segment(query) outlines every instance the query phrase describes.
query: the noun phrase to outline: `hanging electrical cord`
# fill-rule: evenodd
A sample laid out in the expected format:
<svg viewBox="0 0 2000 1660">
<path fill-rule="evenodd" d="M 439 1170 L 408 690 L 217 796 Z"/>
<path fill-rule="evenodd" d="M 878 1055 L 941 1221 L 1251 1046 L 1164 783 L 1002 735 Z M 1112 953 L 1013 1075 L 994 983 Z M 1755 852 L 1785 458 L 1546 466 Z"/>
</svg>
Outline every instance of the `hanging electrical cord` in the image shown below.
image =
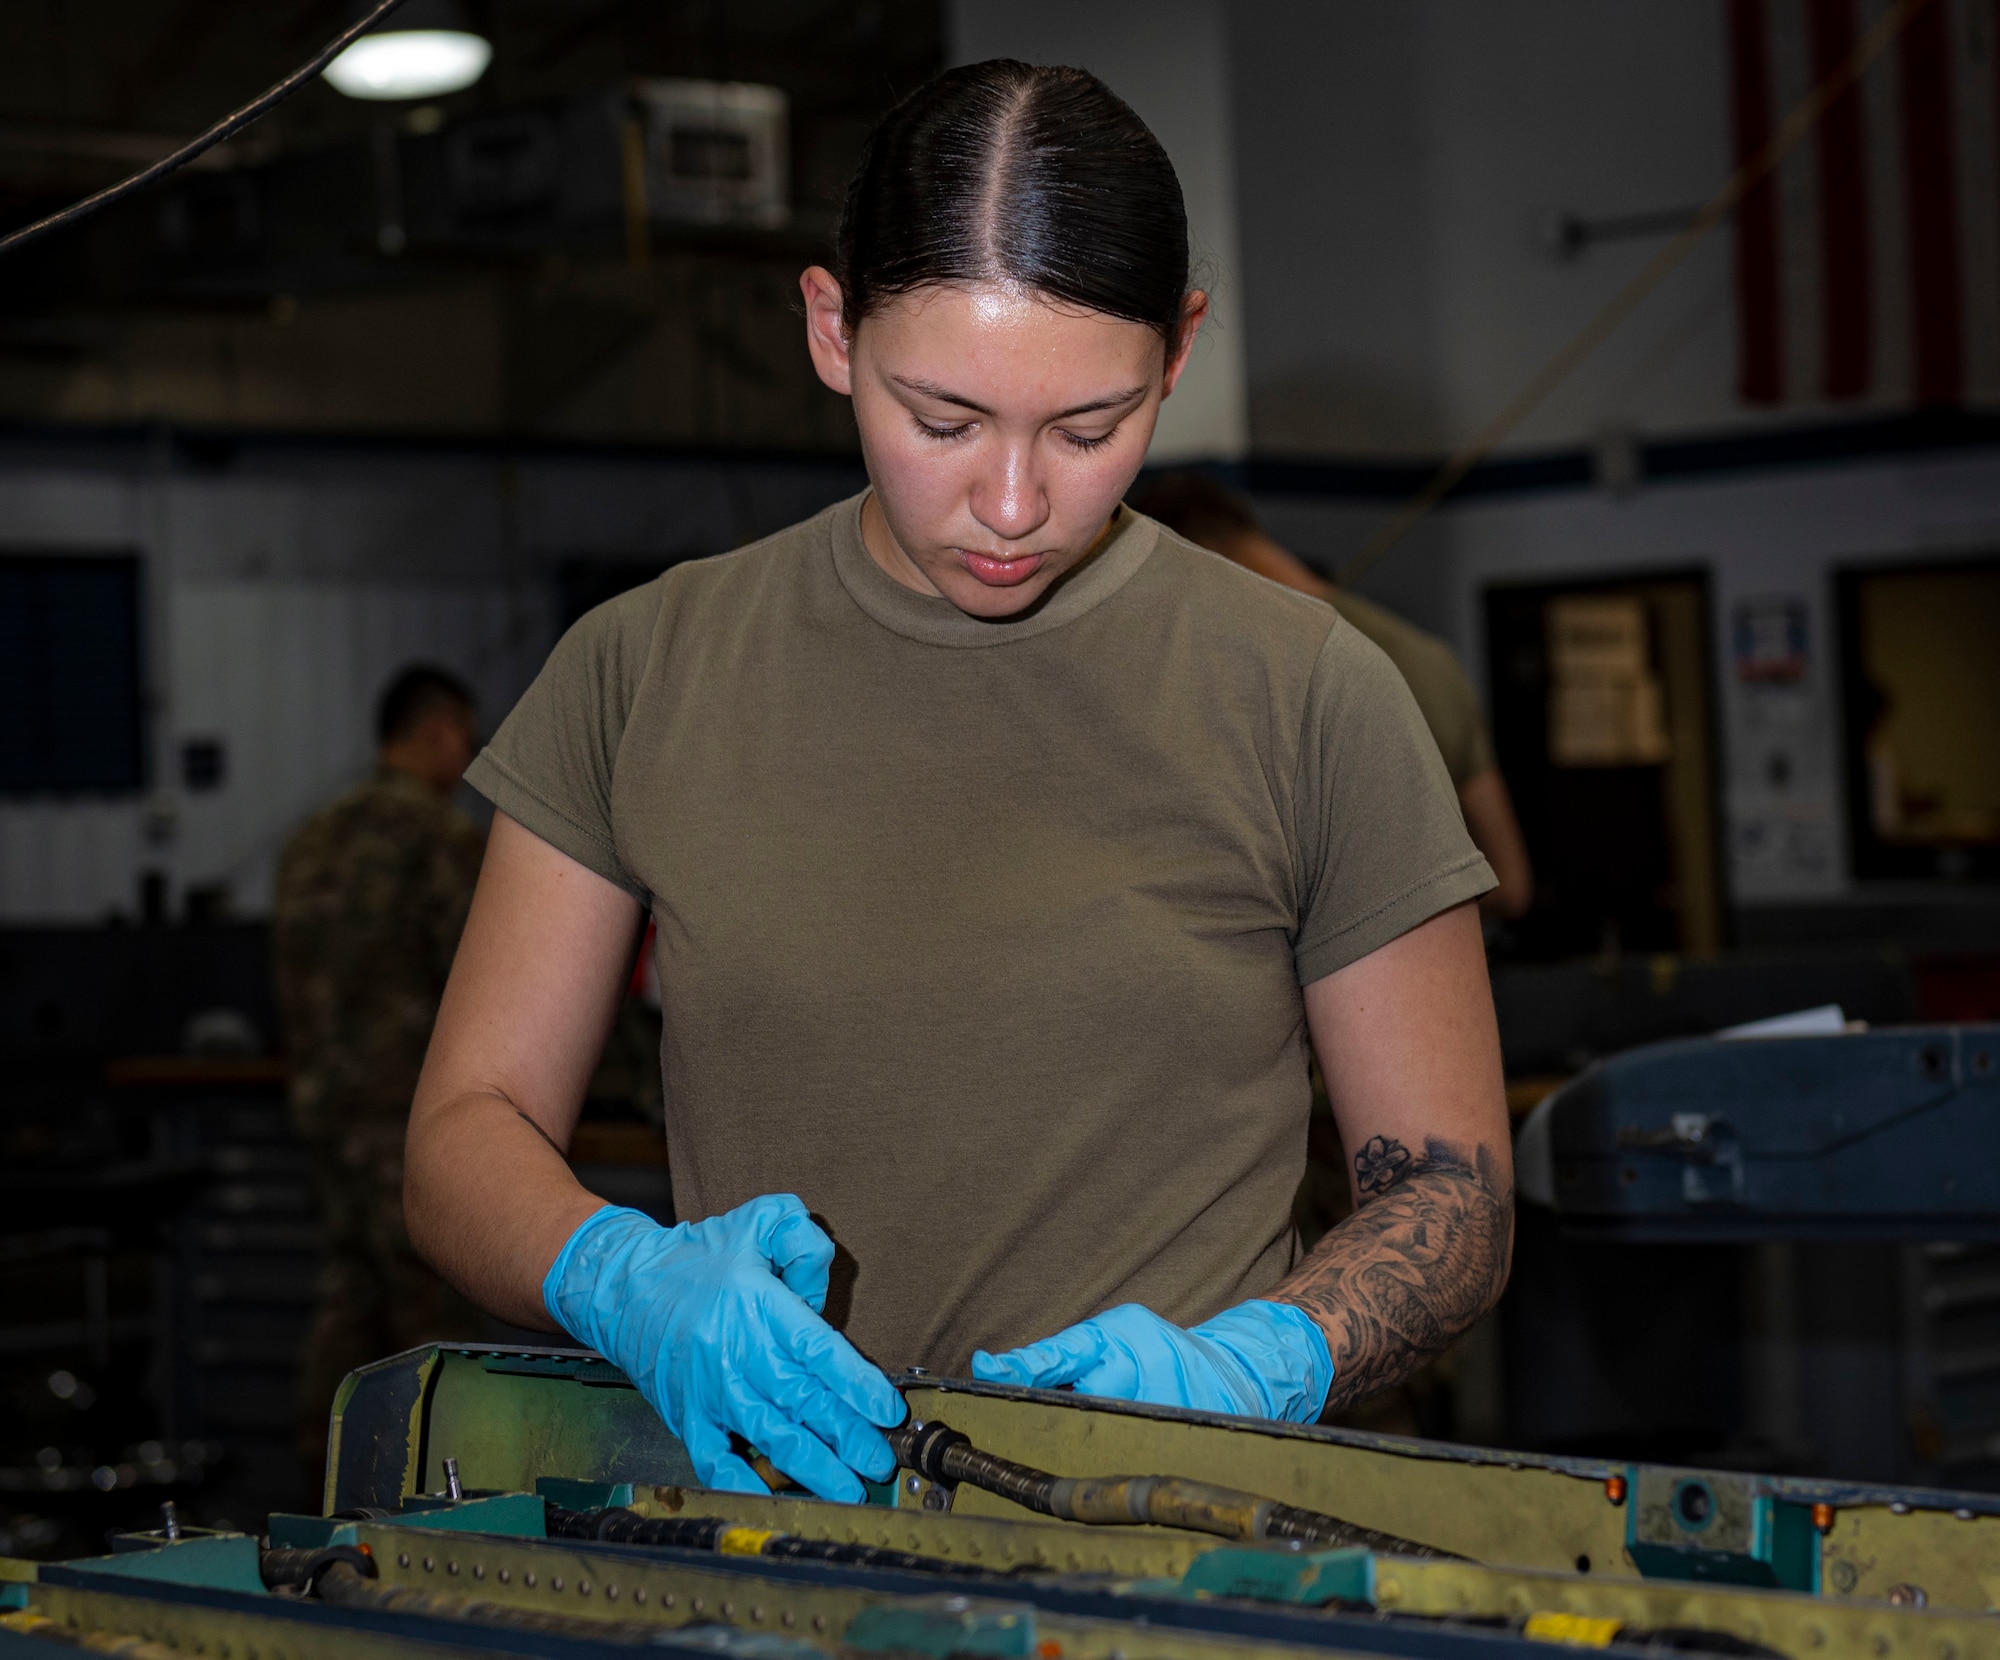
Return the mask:
<svg viewBox="0 0 2000 1660">
<path fill-rule="evenodd" d="M 320 75 L 344 49 L 402 5 L 405 0 L 381 0 L 367 14 L 334 39 L 303 66 L 177 150 L 134 175 L 49 216 L 0 237 L 1 257 L 77 222 L 157 182 L 244 129 Z"/>
<path fill-rule="evenodd" d="M 1600 346 L 1645 298 L 1707 237 L 1813 128 L 1833 102 L 1855 84 L 1929 0 L 1899 0 L 1864 35 L 1845 61 L 1793 108 L 1761 149 L 1742 165 L 1660 253 L 1591 318 L 1510 403 L 1453 454 L 1415 497 L 1355 555 L 1338 568 L 1334 580 L 1343 587 L 1351 586 L 1393 548 Z"/>
</svg>

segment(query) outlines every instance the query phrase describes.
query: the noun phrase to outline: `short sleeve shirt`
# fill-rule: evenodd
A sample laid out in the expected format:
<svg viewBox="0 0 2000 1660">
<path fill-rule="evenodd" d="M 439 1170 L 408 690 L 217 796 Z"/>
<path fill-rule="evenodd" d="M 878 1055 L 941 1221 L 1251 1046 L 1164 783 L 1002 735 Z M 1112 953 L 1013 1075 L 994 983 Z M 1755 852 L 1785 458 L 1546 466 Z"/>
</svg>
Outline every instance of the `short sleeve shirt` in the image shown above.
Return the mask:
<svg viewBox="0 0 2000 1660">
<path fill-rule="evenodd" d="M 839 1247 L 828 1314 L 877 1363 L 962 1373 L 974 1347 L 1007 1348 L 1128 1300 L 1185 1323 L 1270 1289 L 1292 1263 L 1290 1203 L 1303 1168 L 1310 1097 L 1301 988 L 1492 885 L 1408 688 L 1381 652 L 1325 605 L 1279 588 L 1125 510 L 1099 552 L 1022 616 L 987 622 L 897 584 L 865 551 L 856 497 L 746 550 L 677 567 L 581 619 L 468 775 L 499 809 L 652 909 L 663 1010 L 663 1078 L 676 1208 L 688 1219 L 720 1213 L 765 1192 L 799 1193 Z"/>
</svg>

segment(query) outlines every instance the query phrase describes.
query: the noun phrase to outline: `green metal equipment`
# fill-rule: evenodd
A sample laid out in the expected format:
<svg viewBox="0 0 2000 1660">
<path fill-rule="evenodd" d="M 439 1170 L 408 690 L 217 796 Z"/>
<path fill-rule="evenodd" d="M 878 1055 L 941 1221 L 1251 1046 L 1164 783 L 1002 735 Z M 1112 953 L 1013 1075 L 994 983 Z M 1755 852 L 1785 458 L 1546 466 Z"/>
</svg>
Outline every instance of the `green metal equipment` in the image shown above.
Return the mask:
<svg viewBox="0 0 2000 1660">
<path fill-rule="evenodd" d="M 884 1655 L 1011 1660 L 1248 1660 L 1303 1651 L 1440 1660 L 1516 1660 L 1542 1644 L 1832 1660 L 2000 1660 L 2000 1503 L 1989 1497 L 1510 1454 L 905 1375 L 911 1426 L 895 1440 L 906 1467 L 861 1505 L 699 1490 L 684 1452 L 617 1369 L 581 1352 L 457 1346 L 416 1350 L 354 1373 L 337 1399 L 323 1515 L 271 1517 L 266 1536 L 134 1536 L 110 1557 L 52 1566 L 0 1563 L 1 1660 L 10 1641 L 249 1660 L 484 1652 L 568 1657 L 635 1647 L 692 1648 L 744 1660 Z"/>
</svg>

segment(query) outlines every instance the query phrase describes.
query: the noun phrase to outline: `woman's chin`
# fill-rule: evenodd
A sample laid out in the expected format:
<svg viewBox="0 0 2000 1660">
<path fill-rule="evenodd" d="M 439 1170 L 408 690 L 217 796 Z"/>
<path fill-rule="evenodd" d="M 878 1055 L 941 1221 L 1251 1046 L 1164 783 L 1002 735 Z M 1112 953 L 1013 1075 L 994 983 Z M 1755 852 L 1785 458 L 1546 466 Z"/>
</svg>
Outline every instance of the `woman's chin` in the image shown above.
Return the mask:
<svg viewBox="0 0 2000 1660">
<path fill-rule="evenodd" d="M 961 612 L 983 620 L 1002 620 L 1018 615 L 1034 606 L 1044 596 L 1054 579 L 1054 572 L 1038 571 L 1016 582 L 1001 584 L 983 581 L 959 565 L 940 571 L 927 572 L 935 588 Z"/>
</svg>

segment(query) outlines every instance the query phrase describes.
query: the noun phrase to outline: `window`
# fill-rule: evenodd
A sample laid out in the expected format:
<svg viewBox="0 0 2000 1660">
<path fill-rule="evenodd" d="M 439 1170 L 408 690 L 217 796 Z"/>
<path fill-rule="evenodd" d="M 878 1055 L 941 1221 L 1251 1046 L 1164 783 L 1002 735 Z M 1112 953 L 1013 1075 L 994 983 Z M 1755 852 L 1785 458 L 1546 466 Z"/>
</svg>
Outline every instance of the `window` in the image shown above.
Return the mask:
<svg viewBox="0 0 2000 1660">
<path fill-rule="evenodd" d="M 1904 565 L 1842 571 L 1836 577 L 1842 628 L 1849 827 L 1857 878 L 2000 879 L 2000 624 L 2000 559 L 1986 558 L 1946 564 Z"/>
<path fill-rule="evenodd" d="M 135 792 L 145 785 L 140 562 L 136 556 L 0 556 L 0 795 Z"/>
</svg>

